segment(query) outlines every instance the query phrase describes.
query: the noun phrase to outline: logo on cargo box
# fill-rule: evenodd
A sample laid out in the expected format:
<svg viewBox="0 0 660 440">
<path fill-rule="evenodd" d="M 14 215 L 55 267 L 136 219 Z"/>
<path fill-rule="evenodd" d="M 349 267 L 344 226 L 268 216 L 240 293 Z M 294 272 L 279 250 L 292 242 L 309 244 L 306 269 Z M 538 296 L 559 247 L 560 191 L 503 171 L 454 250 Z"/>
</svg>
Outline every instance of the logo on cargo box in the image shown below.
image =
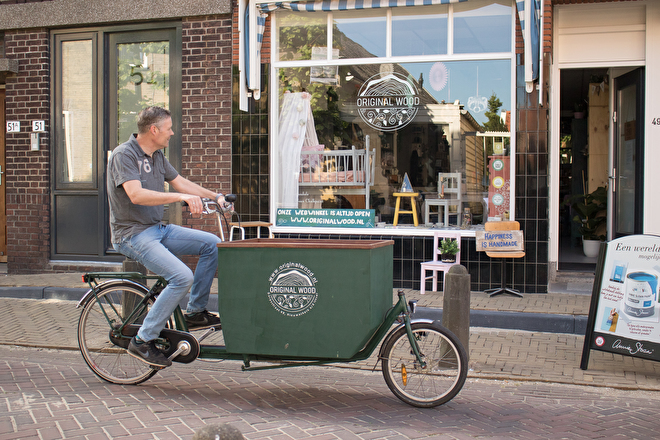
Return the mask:
<svg viewBox="0 0 660 440">
<path fill-rule="evenodd" d="M 273 272 L 269 278 L 269 282 L 270 286 L 268 294 L 269 300 L 275 309 L 286 316 L 295 317 L 303 315 L 313 308 L 318 296 L 316 285 L 317 280 L 312 271 L 302 264 L 293 262 L 289 262 L 281 265 Z"/>
</svg>

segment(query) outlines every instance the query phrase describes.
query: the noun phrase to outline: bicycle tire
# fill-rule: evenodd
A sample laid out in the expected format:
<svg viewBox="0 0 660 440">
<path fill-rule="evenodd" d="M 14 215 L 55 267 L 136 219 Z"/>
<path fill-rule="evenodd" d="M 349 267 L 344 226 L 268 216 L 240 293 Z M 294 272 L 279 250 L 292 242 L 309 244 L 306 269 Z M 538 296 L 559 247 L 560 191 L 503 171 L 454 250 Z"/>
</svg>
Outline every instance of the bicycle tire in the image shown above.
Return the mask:
<svg viewBox="0 0 660 440">
<path fill-rule="evenodd" d="M 423 408 L 431 408 L 448 402 L 460 392 L 466 380 L 468 365 L 466 351 L 456 336 L 438 323 L 416 322 L 411 325 L 420 353 L 426 364 L 425 368 L 420 366 L 410 344 L 405 326 L 395 329 L 387 338 L 381 351 L 383 376 L 390 390 L 402 401 L 413 406 Z"/>
<path fill-rule="evenodd" d="M 128 301 L 128 304 L 136 304 L 149 294 L 147 288 L 142 289 L 134 284 L 124 283 L 114 283 L 107 287 L 102 287 L 95 298 L 90 299 L 85 305 L 80 315 L 77 334 L 80 351 L 86 363 L 95 374 L 105 381 L 116 384 L 131 385 L 142 383 L 155 375 L 158 370 L 128 354 L 125 348 L 111 342 L 110 333 L 112 329 L 109 319 L 117 327 L 124 323 L 125 319 L 132 311 L 134 305 L 124 306 L 122 301 Z M 136 319 L 134 323 L 139 324 L 147 312 Z M 154 303 L 150 300 L 149 307 Z M 122 312 L 125 307 L 126 313 Z"/>
</svg>

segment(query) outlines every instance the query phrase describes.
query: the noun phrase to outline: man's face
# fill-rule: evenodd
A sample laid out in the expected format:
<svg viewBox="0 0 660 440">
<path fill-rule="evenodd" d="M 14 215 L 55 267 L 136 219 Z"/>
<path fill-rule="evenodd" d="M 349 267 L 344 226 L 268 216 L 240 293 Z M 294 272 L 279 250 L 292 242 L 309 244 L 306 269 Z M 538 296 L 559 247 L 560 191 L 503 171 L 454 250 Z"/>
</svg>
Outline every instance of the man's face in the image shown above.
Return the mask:
<svg viewBox="0 0 660 440">
<path fill-rule="evenodd" d="M 164 149 L 168 146 L 170 137 L 174 134 L 172 127 L 172 118 L 168 118 L 163 120 L 157 125 L 152 126 L 152 131 L 154 142 L 160 149 Z"/>
</svg>

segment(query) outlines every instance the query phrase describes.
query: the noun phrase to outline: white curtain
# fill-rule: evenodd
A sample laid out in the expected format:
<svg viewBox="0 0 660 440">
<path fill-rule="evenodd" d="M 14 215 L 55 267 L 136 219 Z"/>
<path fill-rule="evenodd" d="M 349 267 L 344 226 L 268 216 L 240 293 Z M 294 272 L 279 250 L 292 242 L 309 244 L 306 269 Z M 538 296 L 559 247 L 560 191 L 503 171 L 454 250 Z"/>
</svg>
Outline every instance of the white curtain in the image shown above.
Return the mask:
<svg viewBox="0 0 660 440">
<path fill-rule="evenodd" d="M 297 93 L 288 92 L 284 94 L 279 120 L 280 122 L 277 147 L 279 149 L 281 169 L 279 198 L 282 208 L 298 208 L 299 179 L 302 145 L 318 145 L 318 138 L 316 134 L 310 101 L 311 95 L 305 92 Z"/>
</svg>

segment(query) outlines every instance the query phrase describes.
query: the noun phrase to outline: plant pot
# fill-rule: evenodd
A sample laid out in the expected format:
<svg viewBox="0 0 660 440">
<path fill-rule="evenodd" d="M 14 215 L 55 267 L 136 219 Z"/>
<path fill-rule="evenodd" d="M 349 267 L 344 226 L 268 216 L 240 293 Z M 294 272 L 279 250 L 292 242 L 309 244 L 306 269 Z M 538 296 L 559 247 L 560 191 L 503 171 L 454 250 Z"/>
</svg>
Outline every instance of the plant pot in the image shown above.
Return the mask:
<svg viewBox="0 0 660 440">
<path fill-rule="evenodd" d="M 456 261 L 456 256 L 453 254 L 441 254 L 441 262 L 446 263 L 452 263 Z"/>
<path fill-rule="evenodd" d="M 583 238 L 583 249 L 584 255 L 590 258 L 594 258 L 598 256 L 601 242 L 600 240 L 589 240 Z"/>
</svg>

